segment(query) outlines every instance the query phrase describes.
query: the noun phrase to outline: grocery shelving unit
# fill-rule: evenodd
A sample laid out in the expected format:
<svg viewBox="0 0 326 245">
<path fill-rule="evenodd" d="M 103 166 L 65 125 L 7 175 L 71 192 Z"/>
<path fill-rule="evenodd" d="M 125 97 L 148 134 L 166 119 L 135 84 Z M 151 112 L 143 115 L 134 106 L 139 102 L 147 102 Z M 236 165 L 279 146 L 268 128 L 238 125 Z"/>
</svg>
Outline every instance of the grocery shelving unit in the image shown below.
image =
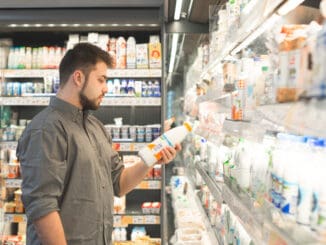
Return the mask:
<svg viewBox="0 0 326 245">
<path fill-rule="evenodd" d="M 208 114 L 206 109 L 205 114 L 201 115 L 204 119 L 197 137 L 201 137 L 213 141 L 217 149 L 222 142 L 215 139 L 225 135 L 261 142 L 266 132 L 287 132 L 293 134 L 325 138 L 326 134 L 321 125 L 320 121 L 325 121 L 325 110 L 326 106 L 325 97 L 313 98 L 306 97 L 292 102 L 268 104 L 255 107 L 250 120 L 230 120 L 232 97 L 232 92 L 222 92 L 211 87 L 206 91 L 206 95 L 197 95 L 197 99 L 194 104 L 195 109 L 200 110 L 200 103 L 210 102 L 206 106 L 212 108 L 213 114 Z M 185 157 L 185 168 L 189 169 L 195 165 L 195 174 L 190 174 L 194 176 L 199 175 L 203 186 L 207 186 L 210 193 L 216 201 L 227 205 L 248 234 L 254 244 L 324 244 L 318 238 L 315 232 L 311 231 L 309 227 L 292 222 L 288 222 L 280 210 L 267 201 L 260 203 L 245 190 L 241 189 L 234 180 L 224 176 L 224 182 L 218 182 L 206 168 L 210 164 L 207 160 L 197 161 L 195 157 L 199 157 L 198 147 L 197 152 L 193 150 L 187 151 L 194 155 Z M 213 60 L 203 68 L 200 77 L 196 77 L 199 84 L 202 80 L 216 79 L 217 69 L 221 63 L 234 61 L 237 55 L 241 57 L 239 53 L 283 17 L 290 2 L 294 3 L 296 1 L 268 1 L 252 0 L 245 8 L 239 20 L 240 26 L 222 46 L 214 56 Z M 214 117 L 214 112 L 226 115 L 222 128 L 220 124 L 208 125 L 209 117 Z M 191 110 L 184 118 L 194 120 Z M 220 235 L 216 227 L 212 226 L 218 239 Z M 186 145 L 200 144 L 190 140 Z M 217 132 L 209 132 L 213 127 Z M 196 70 L 189 74 L 197 75 Z M 223 244 L 223 240 L 219 239 L 219 244 Z M 218 5 L 217 10 L 224 6 Z M 194 79 L 185 76 L 185 79 Z M 215 102 L 216 107 L 212 106 Z"/>
<path fill-rule="evenodd" d="M 122 3 L 102 3 L 106 9 L 91 7 L 87 4 L 83 8 L 71 6 L 65 9 L 57 9 L 54 5 L 52 9 L 30 8 L 23 15 L 19 8 L 0 9 L 2 16 L 11 15 L 9 23 L 0 18 L 0 29 L 4 31 L 0 36 L 2 38 L 12 38 L 15 46 L 28 46 L 57 45 L 62 46 L 69 33 L 85 34 L 91 32 L 96 32 L 108 34 L 112 37 L 125 36 L 135 36 L 137 43 L 147 43 L 150 35 L 156 35 L 161 36 L 161 24 L 159 18 L 161 10 L 161 4 L 152 2 L 147 6 L 141 3 L 142 8 L 124 5 L 119 7 Z M 109 69 L 107 73 L 108 78 L 148 80 L 158 80 L 161 85 L 162 97 L 110 96 L 104 96 L 100 109 L 93 114 L 105 124 L 112 124 L 114 117 L 124 117 L 123 123 L 131 125 L 161 124 L 163 91 L 164 83 L 162 76 L 162 69 Z M 131 192 L 126 196 L 127 206 L 125 213 L 114 215 L 114 226 L 121 227 L 127 227 L 129 240 L 132 227 L 139 225 L 145 226 L 149 236 L 160 238 L 162 233 L 161 214 L 143 214 L 141 208 L 142 202 L 149 201 L 161 202 L 162 183 L 161 179 L 145 179 Z M 9 106 L 19 113 L 20 118 L 32 119 L 34 115 L 48 105 L 51 96 L 56 94 L 24 94 L 18 97 L 4 96 L 0 97 L 0 107 Z M 4 82 L 17 80 L 22 81 L 38 79 L 42 81 L 47 77 L 59 77 L 58 69 L 0 69 L 0 85 L 3 86 Z M 146 142 L 114 141 L 112 147 L 122 154 L 136 154 L 138 150 L 145 146 Z M 26 222 L 26 216 L 22 214 L 5 213 L 2 222 L 7 223 L 15 223 Z M 8 188 L 19 188 L 23 180 L 17 179 L 4 178 L 2 184 Z M 18 18 L 32 22 L 29 30 L 17 24 L 17 28 L 12 28 L 10 24 L 19 22 Z M 15 150 L 17 141 L 0 142 L 0 146 Z M 80 17 L 86 14 L 89 18 L 85 24 Z M 38 16 L 41 12 L 46 14 L 36 20 L 33 16 Z M 128 21 L 132 15 L 132 24 Z M 58 14 L 63 18 L 58 20 Z M 76 23 L 81 23 L 77 27 Z"/>
</svg>

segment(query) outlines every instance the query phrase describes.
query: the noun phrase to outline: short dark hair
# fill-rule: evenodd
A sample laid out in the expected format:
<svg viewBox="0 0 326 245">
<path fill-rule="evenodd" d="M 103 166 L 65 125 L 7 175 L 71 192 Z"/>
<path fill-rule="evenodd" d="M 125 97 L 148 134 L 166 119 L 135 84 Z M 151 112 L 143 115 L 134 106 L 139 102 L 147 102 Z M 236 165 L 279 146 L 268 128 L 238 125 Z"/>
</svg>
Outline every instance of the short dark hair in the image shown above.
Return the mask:
<svg viewBox="0 0 326 245">
<path fill-rule="evenodd" d="M 73 49 L 68 50 L 62 59 L 59 66 L 60 86 L 63 87 L 66 83 L 73 72 L 78 69 L 82 70 L 87 79 L 91 70 L 95 67 L 98 62 L 104 62 L 110 69 L 112 65 L 112 60 L 110 56 L 107 52 L 92 44 L 88 43 L 79 43 L 74 46 Z"/>
</svg>

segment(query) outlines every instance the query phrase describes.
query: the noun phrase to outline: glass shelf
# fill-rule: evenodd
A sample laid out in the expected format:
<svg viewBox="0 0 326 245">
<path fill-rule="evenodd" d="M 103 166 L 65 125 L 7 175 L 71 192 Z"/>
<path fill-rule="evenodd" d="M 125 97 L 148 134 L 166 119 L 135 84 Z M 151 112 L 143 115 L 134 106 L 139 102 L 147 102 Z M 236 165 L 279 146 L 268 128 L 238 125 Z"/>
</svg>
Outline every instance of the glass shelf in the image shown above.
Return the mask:
<svg viewBox="0 0 326 245">
<path fill-rule="evenodd" d="M 216 200 L 222 199 L 229 207 L 234 214 L 238 217 L 241 223 L 253 240 L 255 244 L 265 244 L 275 240 L 279 243 L 272 243 L 275 244 L 321 244 L 313 232 L 309 229 L 294 222 L 290 222 L 283 214 L 270 203 L 266 200 L 261 206 L 253 199 L 249 195 L 249 194 L 242 190 L 233 182 L 229 179 L 225 177 L 225 183 L 218 183 L 209 176 L 201 166 L 196 166 L 196 168 Z"/>
</svg>

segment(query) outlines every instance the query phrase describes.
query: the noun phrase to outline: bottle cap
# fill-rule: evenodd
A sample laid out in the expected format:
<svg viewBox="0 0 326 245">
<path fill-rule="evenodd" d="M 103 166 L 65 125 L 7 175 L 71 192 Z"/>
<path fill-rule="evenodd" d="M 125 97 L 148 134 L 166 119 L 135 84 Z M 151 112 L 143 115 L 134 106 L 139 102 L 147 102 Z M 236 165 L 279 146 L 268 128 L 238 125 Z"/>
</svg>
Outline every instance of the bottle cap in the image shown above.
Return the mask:
<svg viewBox="0 0 326 245">
<path fill-rule="evenodd" d="M 189 132 L 192 131 L 192 127 L 190 123 L 188 122 L 184 122 L 184 124 L 183 124 Z"/>
</svg>

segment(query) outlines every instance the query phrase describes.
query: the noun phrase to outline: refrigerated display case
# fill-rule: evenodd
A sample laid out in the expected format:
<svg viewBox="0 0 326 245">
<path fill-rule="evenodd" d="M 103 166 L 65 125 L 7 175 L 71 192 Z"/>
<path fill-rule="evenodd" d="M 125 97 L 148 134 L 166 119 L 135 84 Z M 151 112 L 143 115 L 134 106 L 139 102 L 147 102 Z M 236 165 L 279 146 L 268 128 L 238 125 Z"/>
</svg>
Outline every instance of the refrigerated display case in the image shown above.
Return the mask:
<svg viewBox="0 0 326 245">
<path fill-rule="evenodd" d="M 190 120 L 196 125 L 193 133 L 183 145 L 183 158 L 176 164 L 180 167 L 174 169 L 178 174 L 172 176 L 170 183 L 172 200 L 175 193 L 189 184 L 183 179 L 188 178 L 196 190 L 197 196 L 201 201 L 200 207 L 190 206 L 194 210 L 203 209 L 210 224 L 210 228 L 219 244 L 325 244 L 323 226 L 323 173 L 325 168 L 320 162 L 325 156 L 325 133 L 321 126 L 325 119 L 325 97 L 323 92 L 325 72 L 320 69 L 321 60 L 326 51 L 323 43 L 325 28 L 319 9 L 319 2 L 313 6 L 306 1 L 301 6 L 299 1 L 253 1 L 228 1 L 224 4 L 210 7 L 210 21 L 209 46 L 206 38 L 201 37 L 188 56 L 195 57 L 190 64 L 181 64 L 187 66 L 182 75 L 170 73 L 171 80 L 168 84 L 175 95 L 174 104 L 182 95 L 183 109 L 182 116 L 178 115 L 179 121 Z M 178 238 L 179 232 L 170 231 L 174 235 L 172 242 L 178 243 L 187 242 Z M 181 193 L 178 198 L 183 200 L 182 207 L 189 206 L 185 193 Z M 175 217 L 176 230 L 182 230 L 184 224 Z M 202 245 L 208 242 L 195 236 L 192 241 Z M 172 216 L 179 216 L 180 207 L 174 209 Z M 185 34 L 184 39 L 193 39 L 195 34 L 191 35 Z M 183 80 L 183 88 L 178 84 Z"/>
</svg>

